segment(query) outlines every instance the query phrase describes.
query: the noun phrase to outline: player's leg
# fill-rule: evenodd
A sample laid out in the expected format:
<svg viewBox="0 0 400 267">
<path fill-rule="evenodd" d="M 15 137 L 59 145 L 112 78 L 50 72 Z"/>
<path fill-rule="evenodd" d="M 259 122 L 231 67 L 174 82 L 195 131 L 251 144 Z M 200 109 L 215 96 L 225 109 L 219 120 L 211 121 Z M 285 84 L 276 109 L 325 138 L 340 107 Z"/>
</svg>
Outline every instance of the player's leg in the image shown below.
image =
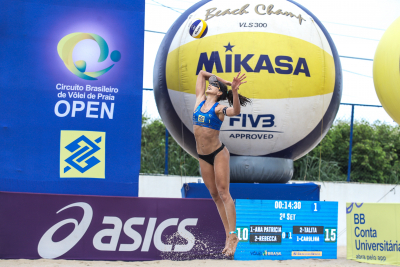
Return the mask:
<svg viewBox="0 0 400 267">
<path fill-rule="evenodd" d="M 230 176 L 229 161 L 229 152 L 226 147 L 216 155 L 214 162 L 214 168 L 216 187 L 218 191 L 219 196 L 224 204 L 225 209 L 228 220 L 229 228 L 229 232 L 236 231 L 236 212 L 234 203 L 229 191 Z M 226 254 L 230 256 L 234 255 L 238 241 L 236 234 L 230 234 L 229 237 L 229 246 L 228 250 Z"/>
<path fill-rule="evenodd" d="M 226 238 L 225 247 L 223 251 L 221 252 L 225 253 L 228 248 L 229 226 L 224 204 L 223 203 L 218 193 L 218 191 L 216 185 L 214 171 L 214 166 L 208 163 L 201 159 L 199 159 L 200 166 L 201 170 L 201 174 L 204 182 L 210 193 L 210 194 L 216 205 L 222 221 L 226 234 Z"/>
</svg>

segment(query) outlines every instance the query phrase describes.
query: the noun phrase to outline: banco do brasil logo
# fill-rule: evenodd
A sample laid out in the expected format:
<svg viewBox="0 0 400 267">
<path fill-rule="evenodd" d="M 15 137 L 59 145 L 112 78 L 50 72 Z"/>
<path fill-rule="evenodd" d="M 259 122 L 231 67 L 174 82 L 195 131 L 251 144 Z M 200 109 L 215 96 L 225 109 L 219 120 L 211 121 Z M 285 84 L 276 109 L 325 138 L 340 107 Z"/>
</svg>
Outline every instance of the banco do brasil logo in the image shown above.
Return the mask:
<svg viewBox="0 0 400 267">
<path fill-rule="evenodd" d="M 115 64 L 101 70 L 92 72 L 86 72 L 86 62 L 83 60 L 73 61 L 73 51 L 76 45 L 80 42 L 87 39 L 96 41 L 99 46 L 100 50 L 100 55 L 97 62 L 102 62 L 108 58 L 109 53 L 109 49 L 107 44 L 105 40 L 100 36 L 96 34 L 90 33 L 83 33 L 79 32 L 77 33 L 72 33 L 62 38 L 59 42 L 57 48 L 58 53 L 60 57 L 63 61 L 66 67 L 74 74 L 79 77 L 83 79 L 90 80 L 97 80 L 97 76 L 98 77 L 104 74 L 110 70 Z M 113 62 L 118 62 L 121 58 L 121 53 L 115 49 L 111 54 L 110 57 Z"/>
<path fill-rule="evenodd" d="M 60 148 L 60 178 L 105 178 L 105 132 L 79 131 L 69 131 L 63 130 L 61 131 Z"/>
</svg>

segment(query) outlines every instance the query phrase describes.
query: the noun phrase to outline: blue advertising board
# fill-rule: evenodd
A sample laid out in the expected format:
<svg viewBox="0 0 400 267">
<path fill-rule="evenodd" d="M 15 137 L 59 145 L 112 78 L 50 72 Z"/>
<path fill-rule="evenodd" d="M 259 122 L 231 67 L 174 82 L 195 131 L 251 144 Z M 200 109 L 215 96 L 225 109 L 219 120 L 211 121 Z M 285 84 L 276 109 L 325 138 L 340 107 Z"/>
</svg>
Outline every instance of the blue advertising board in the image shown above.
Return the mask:
<svg viewBox="0 0 400 267">
<path fill-rule="evenodd" d="M 237 260 L 279 260 L 313 258 L 326 259 L 337 259 L 337 234 L 338 202 L 302 201 L 280 200 L 252 200 L 236 199 L 237 223 L 237 227 L 239 242 L 234 258 Z"/>
<path fill-rule="evenodd" d="M 144 30 L 144 1 L 115 0 L 53 1 L 23 1 L 2 1 L 0 5 L 0 96 L 0 191 L 124 196 L 137 196 L 140 164 L 142 95 Z"/>
<path fill-rule="evenodd" d="M 263 184 L 241 183 L 230 183 L 229 190 L 233 199 L 257 199 L 280 200 L 283 194 L 287 200 L 296 200 L 319 201 L 320 197 L 320 189 L 318 185 L 314 183 L 293 183 L 289 184 L 269 183 Z M 211 198 L 209 191 L 204 183 L 184 183 L 181 189 L 182 198 Z"/>
</svg>

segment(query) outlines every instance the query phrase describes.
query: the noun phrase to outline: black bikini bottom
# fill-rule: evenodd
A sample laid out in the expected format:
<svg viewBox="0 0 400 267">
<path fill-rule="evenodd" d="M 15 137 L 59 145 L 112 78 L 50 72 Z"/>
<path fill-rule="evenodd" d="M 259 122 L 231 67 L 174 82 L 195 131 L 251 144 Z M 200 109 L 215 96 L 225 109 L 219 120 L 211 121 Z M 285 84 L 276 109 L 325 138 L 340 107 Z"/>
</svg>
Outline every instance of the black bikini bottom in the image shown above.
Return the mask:
<svg viewBox="0 0 400 267">
<path fill-rule="evenodd" d="M 214 160 L 216 155 L 221 151 L 222 151 L 225 146 L 222 142 L 221 148 L 220 146 L 217 150 L 216 150 L 210 154 L 206 155 L 200 155 L 200 154 L 198 155 L 200 159 L 201 159 L 212 165 L 214 165 Z"/>
</svg>

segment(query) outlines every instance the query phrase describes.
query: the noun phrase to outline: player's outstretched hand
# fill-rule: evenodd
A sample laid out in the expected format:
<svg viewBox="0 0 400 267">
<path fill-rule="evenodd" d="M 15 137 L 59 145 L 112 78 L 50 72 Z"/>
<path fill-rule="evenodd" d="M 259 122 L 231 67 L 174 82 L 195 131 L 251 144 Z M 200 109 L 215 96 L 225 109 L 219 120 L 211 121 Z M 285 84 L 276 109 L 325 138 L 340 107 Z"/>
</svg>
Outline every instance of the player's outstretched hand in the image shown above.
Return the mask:
<svg viewBox="0 0 400 267">
<path fill-rule="evenodd" d="M 244 81 L 246 78 L 246 74 L 244 74 L 241 76 L 240 77 L 241 72 L 239 72 L 236 77 L 233 78 L 233 80 L 231 84 L 232 90 L 238 90 L 240 85 L 245 83 L 248 81 Z"/>
</svg>

